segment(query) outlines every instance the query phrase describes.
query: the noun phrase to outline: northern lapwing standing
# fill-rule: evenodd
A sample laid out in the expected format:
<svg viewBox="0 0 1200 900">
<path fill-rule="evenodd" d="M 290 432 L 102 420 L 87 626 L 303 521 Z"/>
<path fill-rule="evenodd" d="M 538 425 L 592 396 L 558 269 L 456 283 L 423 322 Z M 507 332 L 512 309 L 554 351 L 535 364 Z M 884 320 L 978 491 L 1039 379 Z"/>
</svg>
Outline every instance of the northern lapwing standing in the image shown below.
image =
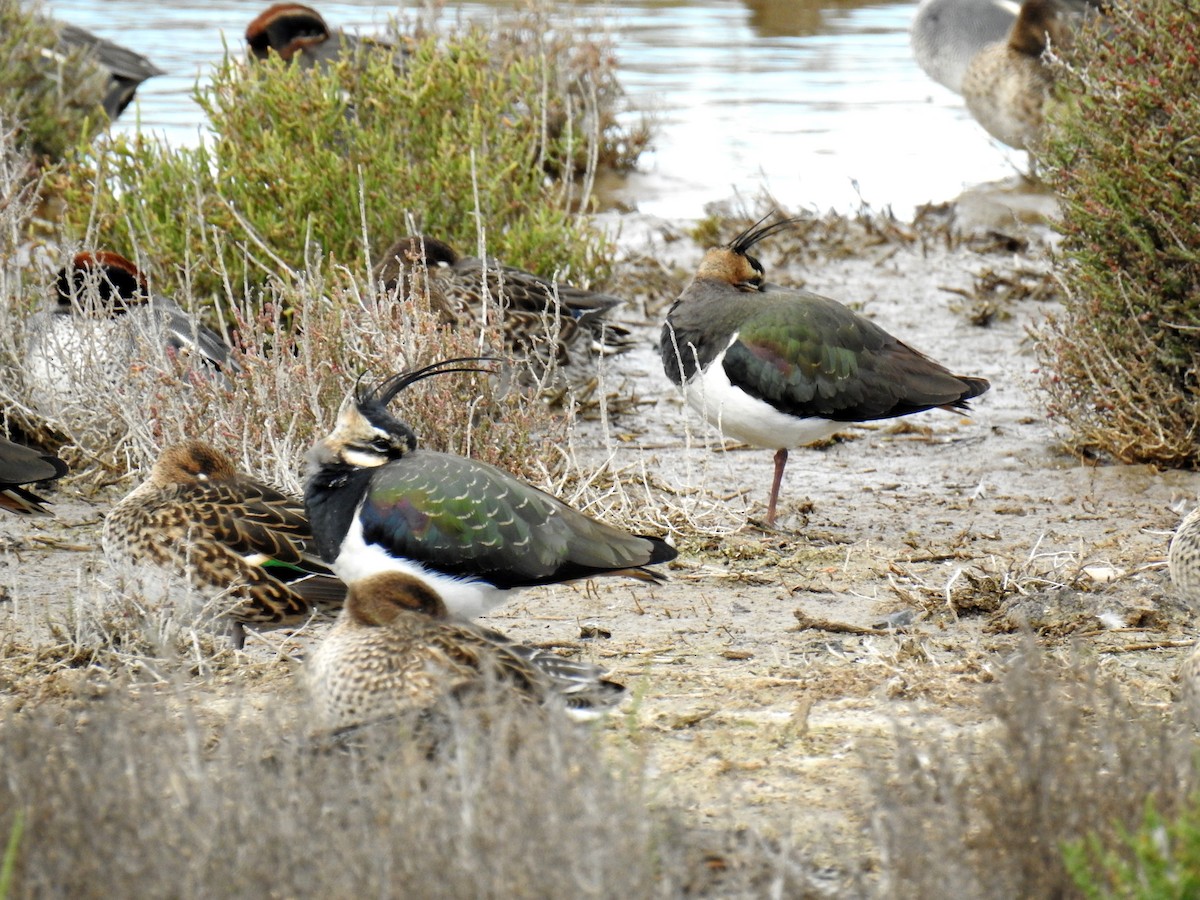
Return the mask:
<svg viewBox="0 0 1200 900">
<path fill-rule="evenodd" d="M 603 669 L 509 640 L 498 632 L 467 622 L 449 619 L 444 602 L 431 585 L 404 572 L 382 572 L 350 584 L 345 607 L 330 632 L 318 644 L 307 662 L 307 682 L 322 726 L 336 731 L 382 720 L 410 711 L 424 711 L 445 700 L 466 702 L 473 692 L 484 692 L 493 685 L 539 704 L 560 706 L 577 719 L 602 713 L 620 701 L 625 687 L 606 679 Z"/>
<path fill-rule="evenodd" d="M 68 473 L 66 464 L 51 454 L 40 452 L 0 437 L 0 508 L 22 515 L 49 514 L 44 505 L 49 502 L 22 486 L 32 483 L 56 479 Z"/>
<path fill-rule="evenodd" d="M 190 440 L 164 449 L 146 481 L 121 500 L 105 518 L 102 543 L 109 562 L 122 567 L 151 565 L 186 578 L 203 597 L 218 604 L 222 615 L 232 621 L 234 643 L 240 647 L 244 639 L 243 625 L 270 627 L 300 623 L 315 609 L 331 612 L 341 608 L 346 588 L 319 558 L 302 501 L 239 473 L 228 456 L 202 441 Z"/>
<path fill-rule="evenodd" d="M 86 397 L 78 396 L 81 390 L 108 387 L 119 391 L 132 366 L 152 361 L 147 353 L 178 359 L 200 371 L 216 374 L 238 371 L 232 351 L 221 336 L 184 311 L 171 299 L 151 292 L 143 274 L 132 261 L 113 251 L 77 253 L 55 276 L 53 306 L 32 319 L 24 367 L 35 394 L 35 403 L 43 408 L 65 402 L 90 403 Z"/>
<path fill-rule="evenodd" d="M 687 403 L 730 438 L 777 452 L 765 523 L 773 527 L 788 450 L 826 438 L 851 423 L 901 416 L 936 407 L 965 411 L 968 400 L 985 392 L 990 385 L 984 378 L 957 376 L 840 303 L 806 291 L 765 283 L 763 266 L 749 252 L 756 243 L 794 224 L 790 219 L 763 225 L 761 220 L 724 247 L 707 250 L 696 275 L 670 309 L 660 338 L 665 374 L 682 389 Z"/>
<path fill-rule="evenodd" d="M 462 255 L 447 243 L 426 235 L 412 235 L 399 238 L 384 252 L 373 273 L 386 291 L 402 298 L 427 291 L 431 308 L 448 323 L 459 325 L 476 321 L 489 312 L 484 308 L 489 299 L 502 319 L 507 346 L 536 359 L 556 358 L 559 363 L 570 363 L 573 350 L 584 349 L 588 354 L 609 355 L 629 350 L 635 343 L 629 330 L 608 320 L 609 313 L 623 302 L 618 298 L 560 282 L 494 260 Z"/>
<path fill-rule="evenodd" d="M 676 550 L 660 538 L 634 535 L 594 519 L 496 467 L 456 455 L 418 448 L 414 430 L 390 414 L 386 405 L 402 390 L 426 377 L 457 371 L 476 371 L 453 367 L 474 360 L 454 359 L 386 378 L 372 387 L 359 387 L 341 406 L 334 430 L 311 449 L 304 497 L 321 556 L 344 581 L 351 583 L 384 572 L 401 571 L 433 586 L 453 615 L 471 619 L 492 610 L 519 589 L 605 575 L 624 575 L 652 582 L 664 580 L 662 575 L 646 567 L 676 558 Z"/>
</svg>

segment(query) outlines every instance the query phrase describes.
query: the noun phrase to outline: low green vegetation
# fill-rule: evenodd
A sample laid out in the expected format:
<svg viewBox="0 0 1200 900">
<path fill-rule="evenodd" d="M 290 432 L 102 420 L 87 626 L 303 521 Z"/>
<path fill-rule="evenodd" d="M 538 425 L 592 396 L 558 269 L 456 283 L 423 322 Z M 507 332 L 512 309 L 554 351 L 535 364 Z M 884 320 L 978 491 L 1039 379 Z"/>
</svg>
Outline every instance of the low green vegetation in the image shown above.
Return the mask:
<svg viewBox="0 0 1200 900">
<path fill-rule="evenodd" d="M 1052 414 L 1067 428 L 1069 443 L 1080 452 L 1103 455 L 1122 461 L 1185 467 L 1200 466 L 1200 152 L 1200 102 L 1195 89 L 1200 72 L 1200 20 L 1189 0 L 1148 0 L 1144 3 L 1112 6 L 1105 29 L 1086 29 L 1057 72 L 1065 101 L 1048 138 L 1042 159 L 1063 206 L 1063 276 L 1068 292 L 1065 311 L 1049 323 L 1042 336 L 1046 390 Z"/>
<path fill-rule="evenodd" d="M 155 136 L 116 137 L 69 159 L 45 176 L 46 192 L 62 200 L 62 265 L 75 247 L 115 250 L 137 261 L 155 293 L 166 295 L 231 336 L 239 368 L 215 378 L 166 360 L 158 347 L 147 347 L 147 364 L 123 378 L 120 391 L 75 359 L 79 404 L 51 409 L 22 369 L 26 345 L 39 324 L 32 314 L 52 296 L 51 275 L 20 266 L 18 248 L 35 214 L 29 203 L 4 206 L 0 271 L 0 396 L 10 420 L 109 478 L 146 466 L 173 440 L 202 434 L 242 458 L 251 472 L 297 489 L 304 452 L 326 429 L 356 378 L 371 379 L 448 357 L 506 353 L 498 316 L 447 329 L 418 297 L 393 303 L 370 284 L 370 267 L 397 236 L 419 230 L 440 237 L 469 255 L 480 248 L 512 264 L 584 285 L 607 277 L 611 248 L 587 217 L 591 179 L 598 168 L 631 166 L 647 139 L 643 126 L 624 127 L 618 117 L 621 95 L 609 48 L 530 12 L 493 27 L 449 26 L 392 33 L 393 48 L 365 41 L 359 53 L 325 69 L 309 70 L 274 58 L 251 65 L 237 47 L 195 91 L 208 128 L 201 146 L 174 148 Z M 500 380 L 452 376 L 427 381 L 395 403 L 426 445 L 474 455 L 546 485 L 569 423 L 536 396 L 553 375 L 519 372 Z M 35 184 L 24 167 L 29 151 L 8 137 L 3 148 L 5 196 Z M 55 121 L 39 107 L 19 111 L 55 133 Z M 28 13 L 21 28 L 46 27 Z"/>
<path fill-rule="evenodd" d="M 59 50 L 56 56 L 45 53 L 57 46 L 57 33 L 54 24 L 34 6 L 15 0 L 0 0 L 0 125 L 7 128 L 17 127 L 19 143 L 31 157 L 41 160 L 58 160 L 99 133 L 107 124 L 107 117 L 100 104 L 106 89 L 106 76 L 88 62 L 86 50 Z"/>
<path fill-rule="evenodd" d="M 646 139 L 642 131 L 622 129 L 615 116 L 619 93 L 607 55 L 577 36 L 550 38 L 518 23 L 487 30 L 469 25 L 432 33 L 392 34 L 399 50 L 364 44 L 355 55 L 327 68 L 308 70 L 277 58 L 248 66 L 234 50 L 195 91 L 210 130 L 203 146 L 176 149 L 153 137 L 119 139 L 65 171 L 58 186 L 67 201 L 66 232 L 70 238 L 137 252 L 153 263 L 158 283 L 189 288 L 195 296 L 245 295 L 255 286 L 328 261 L 363 274 L 396 237 L 418 230 L 440 237 L 470 254 L 484 241 L 488 252 L 512 264 L 586 284 L 606 275 L 610 248 L 579 210 L 587 207 L 589 178 L 599 164 L 630 165 Z"/>
<path fill-rule="evenodd" d="M 1068 865 L 1076 884 L 1089 900 L 1104 900 L 1108 898 L 1136 898 L 1140 900 L 1184 900 L 1200 896 L 1200 796 L 1194 795 L 1174 818 L 1168 819 L 1157 812 L 1153 803 L 1148 803 L 1144 818 L 1139 828 L 1132 832 L 1124 831 L 1119 849 L 1108 846 L 1095 834 L 1070 844 L 1065 851 Z"/>
</svg>

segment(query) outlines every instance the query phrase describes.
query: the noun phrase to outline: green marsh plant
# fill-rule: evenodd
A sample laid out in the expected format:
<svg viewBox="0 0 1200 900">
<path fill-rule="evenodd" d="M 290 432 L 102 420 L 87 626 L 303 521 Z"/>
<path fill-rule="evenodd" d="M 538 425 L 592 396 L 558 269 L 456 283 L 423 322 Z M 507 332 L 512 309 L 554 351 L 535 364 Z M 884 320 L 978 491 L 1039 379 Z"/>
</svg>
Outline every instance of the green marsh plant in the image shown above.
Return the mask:
<svg viewBox="0 0 1200 900">
<path fill-rule="evenodd" d="M 1200 160 L 1196 136 L 1200 131 L 1200 101 L 1194 88 L 1200 76 L 1200 21 L 1190 0 L 1149 0 L 1142 4 L 1110 5 L 1105 28 L 1084 29 L 1075 47 L 1065 52 L 1057 74 L 1065 98 L 1040 158 L 1062 202 L 1063 276 L 1068 295 L 1063 313 L 1052 318 L 1042 332 L 1043 382 L 1051 413 L 1065 425 L 1068 443 L 1077 451 L 1128 462 L 1192 468 L 1200 466 L 1200 187 Z"/>
</svg>

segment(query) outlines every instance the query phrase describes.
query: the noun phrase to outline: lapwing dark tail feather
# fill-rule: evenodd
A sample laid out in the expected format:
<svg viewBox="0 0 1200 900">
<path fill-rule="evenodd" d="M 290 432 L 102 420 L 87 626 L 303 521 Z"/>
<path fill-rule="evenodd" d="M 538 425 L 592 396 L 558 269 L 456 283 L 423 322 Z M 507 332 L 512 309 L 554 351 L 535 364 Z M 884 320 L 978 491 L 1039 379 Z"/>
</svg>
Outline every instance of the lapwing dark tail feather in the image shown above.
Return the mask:
<svg viewBox="0 0 1200 900">
<path fill-rule="evenodd" d="M 971 407 L 968 401 L 985 393 L 990 387 L 990 382 L 986 379 L 978 377 L 962 376 L 955 376 L 966 388 L 960 398 L 940 407 L 949 411 L 970 411 Z"/>
</svg>

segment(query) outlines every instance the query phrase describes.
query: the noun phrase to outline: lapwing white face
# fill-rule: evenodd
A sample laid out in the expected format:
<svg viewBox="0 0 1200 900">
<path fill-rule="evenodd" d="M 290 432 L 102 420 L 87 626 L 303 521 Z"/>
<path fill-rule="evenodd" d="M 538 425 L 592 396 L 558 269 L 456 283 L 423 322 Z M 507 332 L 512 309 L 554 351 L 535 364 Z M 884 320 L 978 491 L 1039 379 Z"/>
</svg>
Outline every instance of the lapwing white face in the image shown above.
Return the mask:
<svg viewBox="0 0 1200 900">
<path fill-rule="evenodd" d="M 359 468 L 377 467 L 403 455 L 407 448 L 389 431 L 373 424 L 359 409 L 354 396 L 346 397 L 340 408 L 334 430 L 321 442 L 332 456 L 349 465 Z"/>
</svg>

